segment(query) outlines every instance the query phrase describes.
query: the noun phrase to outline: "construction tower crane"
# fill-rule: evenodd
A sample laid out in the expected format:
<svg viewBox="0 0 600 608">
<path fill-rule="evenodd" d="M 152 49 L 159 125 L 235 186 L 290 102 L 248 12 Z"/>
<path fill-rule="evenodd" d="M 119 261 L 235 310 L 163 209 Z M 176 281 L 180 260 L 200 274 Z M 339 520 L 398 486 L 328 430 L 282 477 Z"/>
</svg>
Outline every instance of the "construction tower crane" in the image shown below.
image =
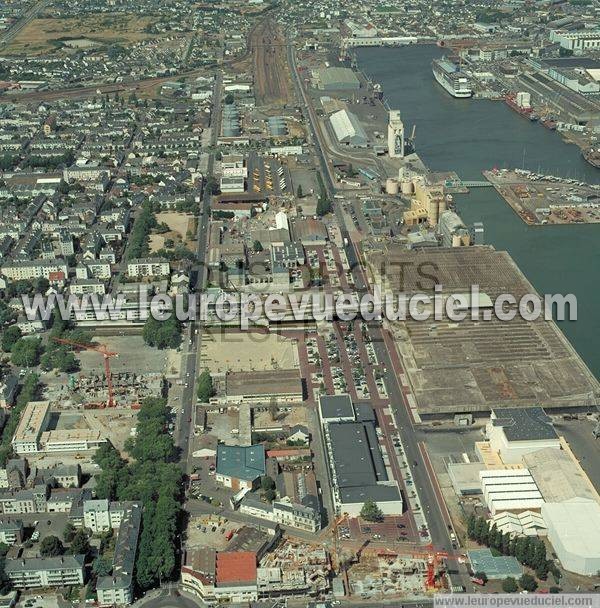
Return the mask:
<svg viewBox="0 0 600 608">
<path fill-rule="evenodd" d="M 435 590 L 436 586 L 436 577 L 437 567 L 441 560 L 449 558 L 449 553 L 444 551 L 435 551 L 433 547 L 430 545 L 425 548 L 429 551 L 421 553 L 413 553 L 412 557 L 416 558 L 427 559 L 427 571 L 426 586 L 428 590 Z"/>
<path fill-rule="evenodd" d="M 116 406 L 110 368 L 110 357 L 118 357 L 118 353 L 107 349 L 106 345 L 102 344 L 84 344 L 62 338 L 55 337 L 54 340 L 59 343 L 72 346 L 79 349 L 97 352 L 103 356 L 105 373 L 107 384 L 108 394 L 107 407 L 114 407 Z"/>
</svg>

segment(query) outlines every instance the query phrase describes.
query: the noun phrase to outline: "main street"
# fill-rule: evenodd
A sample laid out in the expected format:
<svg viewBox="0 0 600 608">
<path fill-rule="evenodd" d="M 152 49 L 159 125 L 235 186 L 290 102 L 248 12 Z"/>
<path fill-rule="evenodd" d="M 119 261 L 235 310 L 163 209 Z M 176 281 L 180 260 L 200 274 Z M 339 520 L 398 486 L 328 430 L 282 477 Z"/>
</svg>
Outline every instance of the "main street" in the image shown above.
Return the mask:
<svg viewBox="0 0 600 608">
<path fill-rule="evenodd" d="M 183 359 L 181 369 L 183 385 L 181 401 L 181 410 L 178 416 L 176 430 L 176 444 L 180 450 L 180 458 L 187 470 L 189 459 L 189 450 L 194 426 L 193 421 L 193 413 L 196 400 L 196 373 L 202 338 L 202 325 L 200 320 L 189 321 L 184 338 Z M 207 268 L 205 261 L 209 230 L 210 207 L 212 192 L 206 181 L 213 176 L 215 156 L 214 151 L 216 145 L 220 123 L 222 78 L 220 71 L 216 76 L 213 92 L 213 112 L 211 116 L 210 130 L 210 148 L 206 172 L 204 176 L 204 191 L 198 217 L 196 258 L 194 290 L 198 296 L 205 288 L 207 280 Z"/>
</svg>

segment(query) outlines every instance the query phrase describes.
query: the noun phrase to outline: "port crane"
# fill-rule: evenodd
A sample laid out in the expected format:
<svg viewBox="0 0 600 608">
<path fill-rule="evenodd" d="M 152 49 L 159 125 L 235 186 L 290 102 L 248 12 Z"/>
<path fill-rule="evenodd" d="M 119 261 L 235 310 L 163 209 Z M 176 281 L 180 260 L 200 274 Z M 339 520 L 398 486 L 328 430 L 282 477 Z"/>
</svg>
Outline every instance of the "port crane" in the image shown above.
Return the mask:
<svg viewBox="0 0 600 608">
<path fill-rule="evenodd" d="M 114 397 L 114 391 L 112 381 L 110 366 L 110 357 L 118 357 L 118 353 L 107 349 L 106 345 L 102 344 L 85 344 L 62 338 L 55 337 L 53 340 L 59 343 L 72 346 L 78 349 L 97 352 L 103 356 L 105 375 L 107 383 L 108 395 L 108 399 L 106 403 L 106 407 L 115 407 L 116 403 Z"/>
</svg>

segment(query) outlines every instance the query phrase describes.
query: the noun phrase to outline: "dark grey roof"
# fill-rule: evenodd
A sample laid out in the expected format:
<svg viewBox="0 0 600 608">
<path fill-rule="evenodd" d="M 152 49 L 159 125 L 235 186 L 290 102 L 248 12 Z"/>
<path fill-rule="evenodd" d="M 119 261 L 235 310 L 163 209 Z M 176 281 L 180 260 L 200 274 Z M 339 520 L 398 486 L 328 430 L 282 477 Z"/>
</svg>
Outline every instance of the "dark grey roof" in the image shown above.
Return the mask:
<svg viewBox="0 0 600 608">
<path fill-rule="evenodd" d="M 255 509 L 259 509 L 265 512 L 265 513 L 269 513 L 273 510 L 271 505 L 263 502 L 251 494 L 248 494 L 243 498 L 242 503 L 245 506 Z"/>
<path fill-rule="evenodd" d="M 375 413 L 373 407 L 369 404 L 365 403 L 355 404 L 356 413 L 356 417 L 357 421 L 364 422 L 376 422 L 376 418 Z"/>
<path fill-rule="evenodd" d="M 333 396 L 327 395 L 323 395 L 319 397 L 321 415 L 324 420 L 331 419 L 355 417 L 352 401 L 349 395 L 337 395 Z"/>
<path fill-rule="evenodd" d="M 364 423 L 356 422 L 329 423 L 329 433 L 333 454 L 333 462 L 336 473 L 338 487 L 356 487 L 369 485 L 388 480 L 386 469 L 381 453 L 374 425 L 370 422 Z"/>
<path fill-rule="evenodd" d="M 131 508 L 124 517 L 120 525 L 113 558 L 113 569 L 112 576 L 99 577 L 97 583 L 97 588 L 102 589 L 127 589 L 131 587 L 137 549 L 138 539 L 141 523 L 142 507 L 134 503 Z"/>
<path fill-rule="evenodd" d="M 348 487 L 340 489 L 340 499 L 343 504 L 363 503 L 368 499 L 378 502 L 388 502 L 400 500 L 401 496 L 398 487 L 394 485 L 371 485 L 363 487 Z"/>
<path fill-rule="evenodd" d="M 264 447 L 262 444 L 258 444 L 250 446 L 234 446 L 222 444 L 218 444 L 217 448 L 216 469 L 217 474 L 221 474 L 228 477 L 252 481 L 265 474 L 265 467 L 266 463 Z"/>
<path fill-rule="evenodd" d="M 84 555 L 64 555 L 57 557 L 48 557 L 7 559 L 5 565 L 5 570 L 7 574 L 21 572 L 46 570 L 47 571 L 53 571 L 69 569 L 79 569 L 83 568 L 85 557 Z"/>
<path fill-rule="evenodd" d="M 513 441 L 557 439 L 558 436 L 553 426 L 550 418 L 541 407 L 532 407 L 528 408 L 504 408 L 500 410 L 493 410 L 497 418 L 492 421 L 493 426 L 502 427 L 508 440 Z"/>
</svg>

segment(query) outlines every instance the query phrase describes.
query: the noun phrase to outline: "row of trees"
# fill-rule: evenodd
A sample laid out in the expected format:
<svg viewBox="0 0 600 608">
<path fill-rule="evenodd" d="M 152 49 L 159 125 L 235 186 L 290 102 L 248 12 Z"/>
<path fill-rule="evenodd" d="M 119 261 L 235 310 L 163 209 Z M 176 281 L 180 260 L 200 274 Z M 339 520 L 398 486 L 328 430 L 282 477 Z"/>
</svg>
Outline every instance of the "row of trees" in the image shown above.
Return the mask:
<svg viewBox="0 0 600 608">
<path fill-rule="evenodd" d="M 211 374 L 208 370 L 202 371 L 197 380 L 197 396 L 200 402 L 207 403 L 211 397 L 215 395 L 215 391 Z"/>
<path fill-rule="evenodd" d="M 512 537 L 508 532 L 504 533 L 494 524 L 490 527 L 488 521 L 483 517 L 476 517 L 470 514 L 467 525 L 467 534 L 469 538 L 476 541 L 480 544 L 484 545 L 505 555 L 514 556 L 519 562 L 535 571 L 537 577 L 542 580 L 546 579 L 549 571 L 557 582 L 560 578 L 560 571 L 553 560 L 547 559 L 546 547 L 543 541 L 536 537 Z"/>
<path fill-rule="evenodd" d="M 29 401 L 33 401 L 39 398 L 40 389 L 39 382 L 39 377 L 35 374 L 29 372 L 24 378 L 21 390 L 16 400 L 15 406 L 11 410 L 7 410 L 9 417 L 3 429 L 0 441 L 0 466 L 4 468 L 8 459 L 13 456 L 11 441 L 18 424 L 21 413 Z"/>
<path fill-rule="evenodd" d="M 157 222 L 151 203 L 144 203 L 141 212 L 135 221 L 134 226 L 131 232 L 127 249 L 127 259 L 141 258 L 148 254 L 148 243 L 150 231 L 157 226 Z"/>
<path fill-rule="evenodd" d="M 331 212 L 332 210 L 332 206 L 331 202 L 328 197 L 321 173 L 319 171 L 317 174 L 317 179 L 320 193 L 318 198 L 316 211 L 317 215 L 321 217 Z"/>
<path fill-rule="evenodd" d="M 144 510 L 136 567 L 136 580 L 141 590 L 146 590 L 173 575 L 176 562 L 176 534 L 180 507 L 178 500 L 181 489 L 182 470 L 174 461 L 175 450 L 172 438 L 163 432 L 167 421 L 166 401 L 161 398 L 148 398 L 143 401 L 138 417 L 136 437 L 126 443 L 126 449 L 136 460 L 130 463 L 126 462 L 111 444 L 106 444 L 97 450 L 94 460 L 101 468 L 101 473 L 98 477 L 96 491 L 99 497 L 111 500 L 134 500 L 142 503 Z"/>
</svg>

